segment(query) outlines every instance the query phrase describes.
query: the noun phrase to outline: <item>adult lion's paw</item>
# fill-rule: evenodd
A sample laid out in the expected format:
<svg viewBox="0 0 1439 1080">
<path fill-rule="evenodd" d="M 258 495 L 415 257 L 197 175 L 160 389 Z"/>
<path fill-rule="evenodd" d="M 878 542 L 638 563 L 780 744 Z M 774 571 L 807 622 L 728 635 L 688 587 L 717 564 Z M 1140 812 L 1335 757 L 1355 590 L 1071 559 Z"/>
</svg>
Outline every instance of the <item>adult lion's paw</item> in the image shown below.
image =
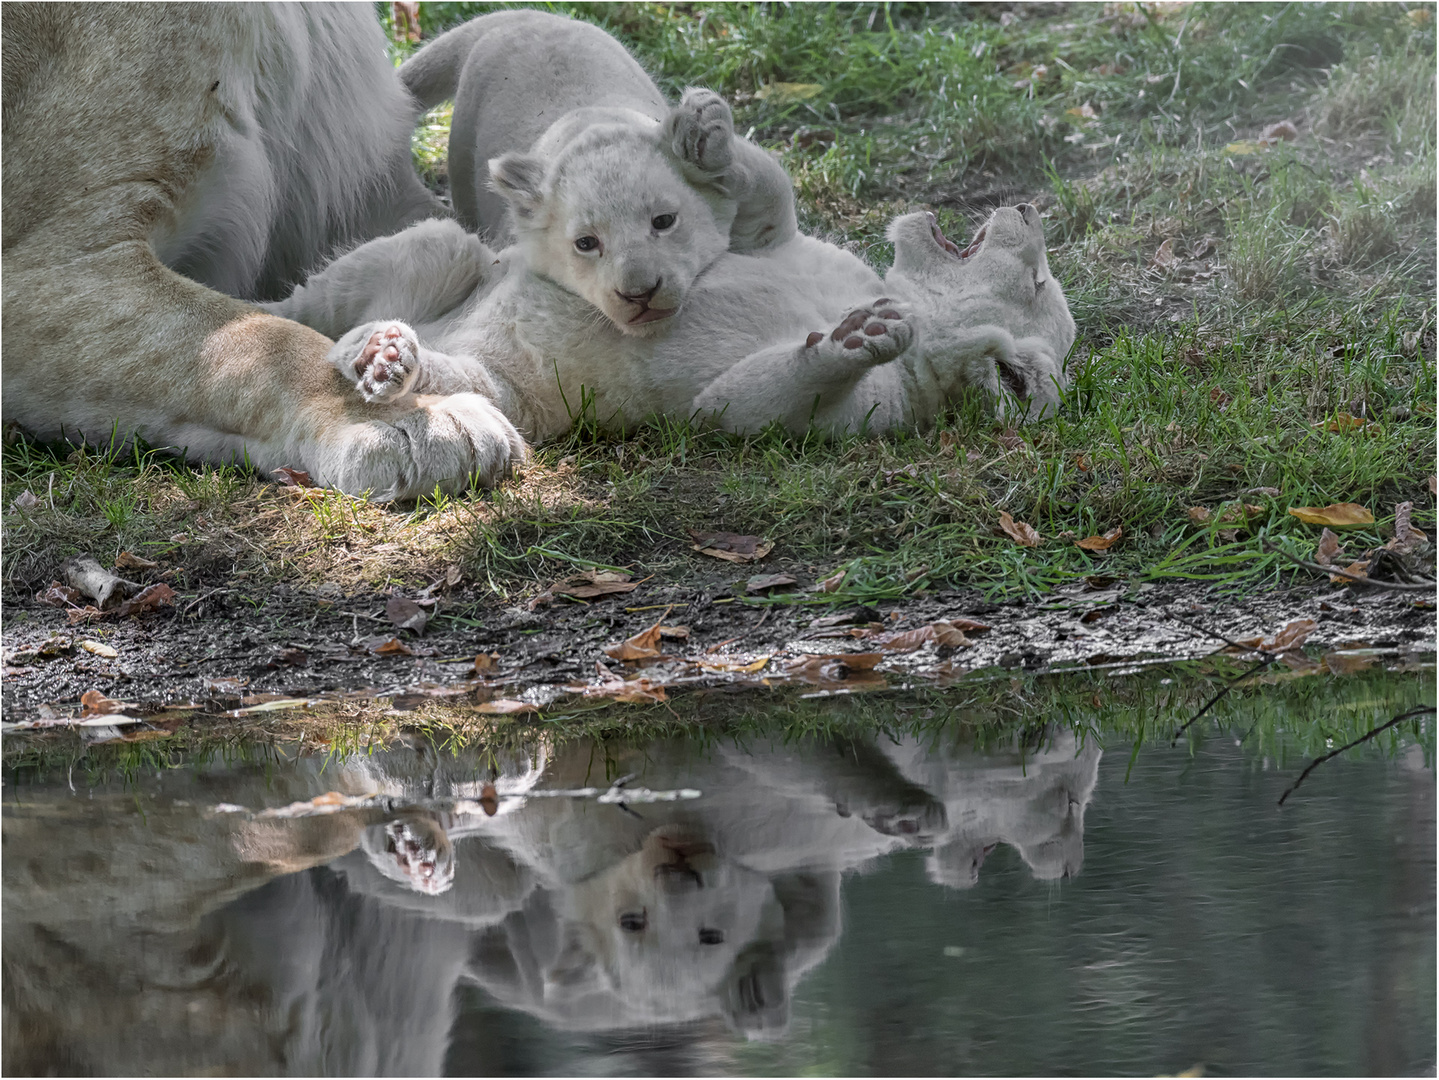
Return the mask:
<svg viewBox="0 0 1439 1080">
<path fill-rule="evenodd" d="M 356 387 L 367 402 L 393 401 L 405 395 L 413 385 L 419 370 L 419 343 L 416 333 L 404 323 L 392 322 L 380 325 L 365 339 L 359 352 L 350 363 L 357 380 Z"/>
<path fill-rule="evenodd" d="M 851 363 L 859 358 L 871 365 L 887 364 L 908 348 L 913 339 L 913 325 L 910 317 L 901 305 L 888 298 L 880 298 L 868 307 L 853 310 L 829 335 L 814 331 L 808 337 L 805 346 L 823 358 Z"/>
<path fill-rule="evenodd" d="M 528 456 L 525 442 L 511 422 L 485 397 L 470 392 L 433 398 L 420 397 L 420 406 L 386 419 L 347 424 L 321 453 L 327 467 L 321 472 L 323 482 L 352 494 L 368 493 L 377 501 L 408 500 L 432 493 L 437 488 L 452 495 L 471 487 L 492 487 Z"/>
<path fill-rule="evenodd" d="M 685 92 L 679 105 L 671 112 L 667 125 L 673 154 L 706 173 L 720 173 L 729 168 L 733 160 L 733 119 L 730 107 L 721 96 L 707 89 L 689 88 Z"/>
</svg>

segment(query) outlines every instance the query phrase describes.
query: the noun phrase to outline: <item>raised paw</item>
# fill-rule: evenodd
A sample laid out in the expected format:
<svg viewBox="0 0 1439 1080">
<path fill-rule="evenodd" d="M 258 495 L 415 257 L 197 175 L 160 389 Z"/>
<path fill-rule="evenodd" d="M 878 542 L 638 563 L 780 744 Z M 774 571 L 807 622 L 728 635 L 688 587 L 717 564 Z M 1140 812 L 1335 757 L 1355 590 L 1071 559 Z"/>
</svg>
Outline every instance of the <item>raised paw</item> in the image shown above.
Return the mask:
<svg viewBox="0 0 1439 1080">
<path fill-rule="evenodd" d="M 815 331 L 807 337 L 806 347 L 828 357 L 848 361 L 860 360 L 871 365 L 885 364 L 896 358 L 909 346 L 913 338 L 913 328 L 910 316 L 901 305 L 889 298 L 880 298 L 868 306 L 851 311 L 828 335 Z"/>
<path fill-rule="evenodd" d="M 733 160 L 733 120 L 731 108 L 721 96 L 707 89 L 690 88 L 685 91 L 680 103 L 670 114 L 667 125 L 672 152 L 683 161 L 706 173 L 717 174 L 728 170 Z"/>
<path fill-rule="evenodd" d="M 394 322 L 381 325 L 365 339 L 359 353 L 352 361 L 353 372 L 357 380 L 356 387 L 368 402 L 390 401 L 403 396 L 413 384 L 419 369 L 419 344 L 414 331 L 403 323 Z"/>
</svg>

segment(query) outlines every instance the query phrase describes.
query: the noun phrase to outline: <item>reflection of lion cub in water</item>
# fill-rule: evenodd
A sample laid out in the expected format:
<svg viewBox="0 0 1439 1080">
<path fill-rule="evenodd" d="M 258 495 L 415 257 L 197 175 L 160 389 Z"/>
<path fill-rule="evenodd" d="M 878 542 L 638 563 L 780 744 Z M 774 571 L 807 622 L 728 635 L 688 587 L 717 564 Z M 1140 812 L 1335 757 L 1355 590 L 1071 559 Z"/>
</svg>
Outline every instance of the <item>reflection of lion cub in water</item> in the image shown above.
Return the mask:
<svg viewBox="0 0 1439 1080">
<path fill-rule="evenodd" d="M 335 248 L 390 231 L 442 210 L 413 174 L 408 150 L 415 110 L 387 61 L 382 33 L 368 5 L 204 5 L 12 4 L 3 19 L 3 137 L 4 417 L 47 439 L 63 436 L 103 444 L 135 435 L 199 461 L 247 460 L 262 472 L 284 465 L 308 471 L 317 482 L 380 497 L 414 496 L 473 476 L 493 482 L 524 449 L 519 437 L 489 401 L 473 393 L 379 409 L 358 398 L 325 364 L 330 342 L 309 329 L 273 317 L 236 298 L 276 297 Z"/>
</svg>

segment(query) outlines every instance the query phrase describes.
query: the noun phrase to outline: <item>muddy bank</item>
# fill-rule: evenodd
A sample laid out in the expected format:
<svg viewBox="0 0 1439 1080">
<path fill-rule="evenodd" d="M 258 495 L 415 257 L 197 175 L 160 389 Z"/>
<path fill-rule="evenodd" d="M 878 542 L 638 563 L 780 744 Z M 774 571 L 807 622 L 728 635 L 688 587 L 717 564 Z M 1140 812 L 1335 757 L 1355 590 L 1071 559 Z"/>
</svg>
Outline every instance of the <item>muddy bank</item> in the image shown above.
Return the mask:
<svg viewBox="0 0 1439 1080">
<path fill-rule="evenodd" d="M 732 574 L 684 586 L 642 581 L 629 591 L 582 602 L 560 596 L 540 605 L 505 605 L 463 581 L 395 606 L 395 594 L 243 584 L 176 595 L 173 605 L 127 618 L 69 624 L 64 610 L 11 594 L 5 605 L 3 714 L 9 722 L 77 715 L 86 692 L 151 707 L 190 702 L 218 712 L 263 703 L 268 697 L 315 698 L 353 693 L 394 698 L 398 706 L 449 694 L 543 705 L 580 687 L 594 697 L 651 703 L 686 688 L 736 682 L 758 688 L 797 681 L 819 692 L 843 692 L 910 681 L 944 683 L 988 667 L 1044 672 L 1075 666 L 1118 665 L 1148 659 L 1190 659 L 1260 637 L 1270 641 L 1294 620 L 1311 620 L 1303 645 L 1425 652 L 1435 649 L 1433 596 L 1328 587 L 1286 589 L 1234 599 L 1191 586 L 1085 582 L 1034 601 L 990 602 L 973 590 L 939 590 L 907 601 L 859 605 L 822 604 L 814 593 L 747 594 Z M 423 613 L 423 633 L 396 625 L 417 610 Z"/>
</svg>

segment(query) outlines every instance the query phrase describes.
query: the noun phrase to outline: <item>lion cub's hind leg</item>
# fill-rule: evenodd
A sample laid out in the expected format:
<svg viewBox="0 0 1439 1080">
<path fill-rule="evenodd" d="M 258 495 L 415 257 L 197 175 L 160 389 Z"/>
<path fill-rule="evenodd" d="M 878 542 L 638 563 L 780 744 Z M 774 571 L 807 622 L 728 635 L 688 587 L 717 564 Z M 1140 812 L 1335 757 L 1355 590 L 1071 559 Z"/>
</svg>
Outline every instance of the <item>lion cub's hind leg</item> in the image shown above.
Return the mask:
<svg viewBox="0 0 1439 1080">
<path fill-rule="evenodd" d="M 347 378 L 354 379 L 356 389 L 368 403 L 397 402 L 413 390 L 420 370 L 420 345 L 414 330 L 406 324 L 396 321 L 363 324 L 346 334 L 330 351 L 329 360 Z"/>
<path fill-rule="evenodd" d="M 892 361 L 908 348 L 913 339 L 913 327 L 911 319 L 902 306 L 888 298 L 879 298 L 871 305 L 852 311 L 827 335 L 817 331 L 809 334 L 805 348 L 820 358 L 834 362 L 840 368 L 877 366 Z"/>
<path fill-rule="evenodd" d="M 666 131 L 675 155 L 702 172 L 718 176 L 729 169 L 734 159 L 734 136 L 732 111 L 723 98 L 712 90 L 691 87 L 684 92 L 680 104 L 672 110 L 666 121 Z"/>
</svg>

